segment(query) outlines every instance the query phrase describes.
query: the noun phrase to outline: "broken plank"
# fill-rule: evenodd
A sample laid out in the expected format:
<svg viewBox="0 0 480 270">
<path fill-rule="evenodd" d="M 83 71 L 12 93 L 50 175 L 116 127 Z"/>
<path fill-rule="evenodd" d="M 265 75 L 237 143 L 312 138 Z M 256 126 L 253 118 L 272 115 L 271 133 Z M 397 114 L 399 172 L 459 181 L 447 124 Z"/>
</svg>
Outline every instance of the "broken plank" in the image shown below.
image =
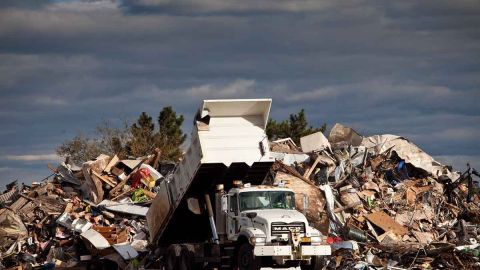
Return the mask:
<svg viewBox="0 0 480 270">
<path fill-rule="evenodd" d="M 318 156 L 312 166 L 307 170 L 303 176 L 305 179 L 309 179 L 309 178 L 311 174 L 314 170 L 318 163 L 320 162 L 321 158 L 322 157 Z"/>
<path fill-rule="evenodd" d="M 109 162 L 106 167 L 105 166 L 104 172 L 109 173 L 110 173 L 112 167 L 118 163 L 120 159 L 119 158 L 117 155 L 114 155 L 114 156 Z"/>
<path fill-rule="evenodd" d="M 153 161 L 152 167 L 157 170 L 158 168 L 158 167 L 160 160 L 162 152 L 159 148 L 156 148 L 155 150 L 156 154 L 154 162 Z"/>
<path fill-rule="evenodd" d="M 16 212 L 23 207 L 26 203 L 30 201 L 29 199 L 23 197 L 19 197 L 14 203 L 10 205 L 10 209 L 15 212 Z"/>
<path fill-rule="evenodd" d="M 91 173 L 98 178 L 107 184 L 112 187 L 115 187 L 116 185 L 116 183 L 106 177 L 103 176 L 93 170 L 91 170 Z"/>
<path fill-rule="evenodd" d="M 132 188 L 126 191 L 111 199 L 113 201 L 119 200 L 118 199 L 128 195 L 134 191 L 135 189 Z"/>
<path fill-rule="evenodd" d="M 142 188 L 141 190 L 142 190 L 145 195 L 152 199 L 154 199 L 156 195 L 156 193 L 150 191 Z"/>
<path fill-rule="evenodd" d="M 117 185 L 109 192 L 109 196 L 111 197 L 114 196 L 117 191 L 121 190 L 122 187 L 127 183 L 131 176 L 135 174 L 138 169 L 148 158 L 146 158 L 141 161 L 134 167 L 132 172 L 122 181 Z"/>
</svg>

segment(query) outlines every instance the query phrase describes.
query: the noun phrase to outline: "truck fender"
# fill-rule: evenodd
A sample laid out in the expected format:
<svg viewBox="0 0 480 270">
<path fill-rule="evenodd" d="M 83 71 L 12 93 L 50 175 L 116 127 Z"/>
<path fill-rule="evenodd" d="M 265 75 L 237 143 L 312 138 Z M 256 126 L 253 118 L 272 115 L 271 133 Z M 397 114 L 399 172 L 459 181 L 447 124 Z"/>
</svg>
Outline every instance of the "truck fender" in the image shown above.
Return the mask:
<svg viewBox="0 0 480 270">
<path fill-rule="evenodd" d="M 239 243 L 241 239 L 246 239 L 251 245 L 250 239 L 253 237 L 266 237 L 265 233 L 261 230 L 260 229 L 256 229 L 249 227 L 242 227 L 239 233 L 238 238 Z"/>
<path fill-rule="evenodd" d="M 309 236 L 322 236 L 322 233 L 317 229 L 311 226 L 307 226 L 306 235 Z"/>
</svg>

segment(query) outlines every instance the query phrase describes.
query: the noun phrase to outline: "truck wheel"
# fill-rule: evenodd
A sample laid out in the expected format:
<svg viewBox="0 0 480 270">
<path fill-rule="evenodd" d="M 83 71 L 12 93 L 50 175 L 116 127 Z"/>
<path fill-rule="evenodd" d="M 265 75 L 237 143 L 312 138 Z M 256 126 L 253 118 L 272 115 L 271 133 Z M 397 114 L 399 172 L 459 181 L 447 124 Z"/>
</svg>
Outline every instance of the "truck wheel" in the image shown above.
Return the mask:
<svg viewBox="0 0 480 270">
<path fill-rule="evenodd" d="M 181 246 L 179 245 L 172 245 L 168 247 L 166 257 L 165 266 L 166 270 L 176 270 L 179 268 L 177 267 L 179 264 L 179 258 L 181 254 Z"/>
<path fill-rule="evenodd" d="M 311 264 L 309 265 L 304 265 L 306 266 L 301 268 L 303 269 L 312 270 L 319 270 L 323 269 L 324 265 L 325 262 L 324 257 L 320 256 L 312 256 L 311 260 Z"/>
<path fill-rule="evenodd" d="M 178 269 L 181 270 L 190 270 L 194 269 L 194 255 L 192 251 L 186 246 L 182 246 L 180 255 L 179 260 L 179 265 Z"/>
<path fill-rule="evenodd" d="M 238 257 L 237 262 L 240 270 L 256 270 L 260 269 L 260 267 L 261 261 L 259 257 L 255 257 L 253 253 L 253 246 L 248 243 L 243 243 L 238 250 Z"/>
</svg>

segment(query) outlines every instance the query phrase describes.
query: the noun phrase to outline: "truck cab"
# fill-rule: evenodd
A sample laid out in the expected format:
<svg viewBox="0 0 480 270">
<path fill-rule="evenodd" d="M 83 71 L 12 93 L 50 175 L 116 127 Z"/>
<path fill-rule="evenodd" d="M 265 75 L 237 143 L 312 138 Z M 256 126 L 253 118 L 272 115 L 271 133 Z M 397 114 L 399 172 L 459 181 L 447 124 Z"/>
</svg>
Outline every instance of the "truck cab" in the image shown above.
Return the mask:
<svg viewBox="0 0 480 270">
<path fill-rule="evenodd" d="M 226 214 L 226 238 L 237 243 L 237 263 L 240 269 L 258 269 L 259 265 L 265 265 L 267 260 L 262 258 L 267 258 L 270 263 L 274 265 L 301 264 L 314 269 L 322 262 L 318 256 L 331 255 L 330 245 L 325 244 L 324 238 L 318 230 L 310 226 L 305 216 L 295 208 L 295 195 L 293 191 L 282 186 L 254 186 L 238 183 L 222 198 L 222 209 Z"/>
</svg>

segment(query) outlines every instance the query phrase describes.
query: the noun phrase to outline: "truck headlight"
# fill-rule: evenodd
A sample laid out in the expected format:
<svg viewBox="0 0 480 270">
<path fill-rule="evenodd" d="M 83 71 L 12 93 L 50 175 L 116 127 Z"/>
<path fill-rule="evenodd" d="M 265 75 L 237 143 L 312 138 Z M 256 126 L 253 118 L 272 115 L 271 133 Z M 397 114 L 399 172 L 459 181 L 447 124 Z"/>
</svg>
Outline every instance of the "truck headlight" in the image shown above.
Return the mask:
<svg viewBox="0 0 480 270">
<path fill-rule="evenodd" d="M 251 237 L 250 240 L 251 244 L 254 245 L 265 245 L 266 239 L 265 237 Z"/>
<path fill-rule="evenodd" d="M 311 245 L 320 245 L 322 242 L 322 237 L 320 236 L 312 236 L 311 238 L 310 236 Z"/>
</svg>

